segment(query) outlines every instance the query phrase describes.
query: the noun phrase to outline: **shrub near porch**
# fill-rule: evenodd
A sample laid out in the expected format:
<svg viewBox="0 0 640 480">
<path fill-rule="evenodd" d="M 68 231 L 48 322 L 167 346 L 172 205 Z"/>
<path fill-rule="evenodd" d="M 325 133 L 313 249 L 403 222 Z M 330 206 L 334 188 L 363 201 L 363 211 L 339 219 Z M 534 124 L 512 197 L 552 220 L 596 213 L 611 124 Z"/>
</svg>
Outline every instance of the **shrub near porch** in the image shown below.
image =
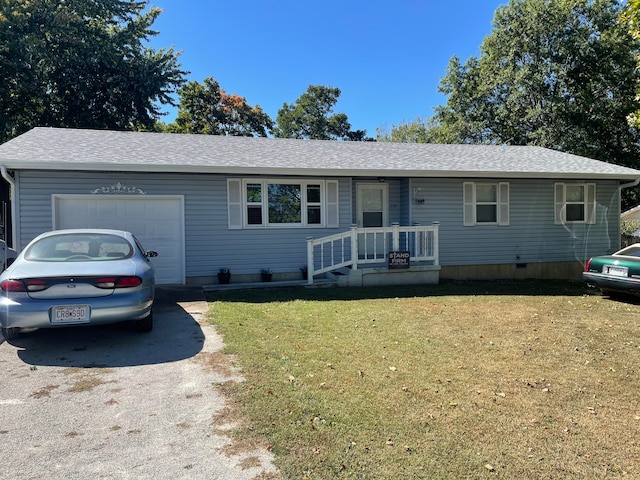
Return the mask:
<svg viewBox="0 0 640 480">
<path fill-rule="evenodd" d="M 609 300 L 579 284 L 522 282 L 518 283 L 467 283 L 394 288 L 245 291 L 220 293 L 211 298 L 210 319 L 222 333 L 228 354 L 234 354 L 247 381 L 223 386 L 226 392 L 238 402 L 241 427 L 235 432 L 237 443 L 261 440 L 272 449 L 285 478 L 364 478 L 369 479 L 442 478 L 580 478 L 640 476 L 640 407 L 638 403 L 640 356 L 639 305 Z"/>
</svg>

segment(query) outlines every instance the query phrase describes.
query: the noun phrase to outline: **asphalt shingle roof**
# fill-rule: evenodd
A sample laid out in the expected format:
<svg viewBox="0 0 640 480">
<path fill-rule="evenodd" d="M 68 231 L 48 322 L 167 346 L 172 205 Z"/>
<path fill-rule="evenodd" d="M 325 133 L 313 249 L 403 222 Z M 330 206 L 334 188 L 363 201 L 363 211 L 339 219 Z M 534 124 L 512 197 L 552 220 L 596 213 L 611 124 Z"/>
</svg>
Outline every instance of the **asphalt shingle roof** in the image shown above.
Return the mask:
<svg viewBox="0 0 640 480">
<path fill-rule="evenodd" d="M 212 136 L 49 128 L 36 128 L 0 146 L 0 164 L 10 169 L 122 171 L 243 174 L 350 176 L 457 177 L 562 178 L 613 178 L 623 180 L 640 178 L 640 171 L 588 158 L 533 146 L 409 144 L 374 142 L 351 142 Z"/>
</svg>

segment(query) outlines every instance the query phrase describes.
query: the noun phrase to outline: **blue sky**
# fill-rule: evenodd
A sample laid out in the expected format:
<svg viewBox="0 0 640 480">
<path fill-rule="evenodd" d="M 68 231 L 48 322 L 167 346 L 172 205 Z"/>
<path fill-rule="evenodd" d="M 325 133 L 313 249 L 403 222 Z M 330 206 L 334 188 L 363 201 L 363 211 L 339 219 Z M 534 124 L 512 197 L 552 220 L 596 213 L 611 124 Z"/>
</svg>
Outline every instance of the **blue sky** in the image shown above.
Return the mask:
<svg viewBox="0 0 640 480">
<path fill-rule="evenodd" d="M 450 58 L 455 54 L 463 60 L 478 54 L 481 42 L 491 31 L 494 11 L 507 0 L 322 0 L 238 0 L 234 2 L 210 0 L 152 0 L 152 4 L 164 10 L 152 27 L 161 33 L 151 41 L 155 49 L 171 47 L 183 52 L 180 58 L 183 69 L 190 71 L 188 80 L 200 81 L 212 75 L 227 92 L 242 95 L 251 106 L 259 105 L 274 121 L 283 103 L 292 104 L 311 85 L 321 85 L 341 88 L 341 96 L 333 112 L 346 113 L 354 130 L 367 130 L 367 135 L 375 137 L 377 128 L 431 116 L 435 106 L 444 104 L 445 98 L 436 90 Z M 171 122 L 175 117 L 175 111 L 171 111 L 164 121 Z"/>
</svg>

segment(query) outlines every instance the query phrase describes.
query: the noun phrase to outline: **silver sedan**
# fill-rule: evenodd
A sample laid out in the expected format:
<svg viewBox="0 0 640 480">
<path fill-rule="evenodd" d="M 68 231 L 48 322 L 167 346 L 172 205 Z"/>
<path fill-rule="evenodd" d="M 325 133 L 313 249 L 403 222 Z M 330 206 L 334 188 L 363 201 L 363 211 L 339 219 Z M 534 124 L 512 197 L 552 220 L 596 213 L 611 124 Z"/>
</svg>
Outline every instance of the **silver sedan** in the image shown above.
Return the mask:
<svg viewBox="0 0 640 480">
<path fill-rule="evenodd" d="M 156 252 L 144 250 L 135 237 L 129 232 L 114 230 L 90 229 L 75 229 L 47 232 L 38 236 L 18 255 L 16 259 L 0 276 L 0 325 L 3 336 L 8 340 L 17 337 L 23 328 L 51 328 L 84 325 L 113 323 L 129 320 L 133 321 L 137 330 L 143 332 L 151 332 L 153 325 L 152 309 L 155 291 L 154 270 L 149 258 L 157 256 Z"/>
</svg>

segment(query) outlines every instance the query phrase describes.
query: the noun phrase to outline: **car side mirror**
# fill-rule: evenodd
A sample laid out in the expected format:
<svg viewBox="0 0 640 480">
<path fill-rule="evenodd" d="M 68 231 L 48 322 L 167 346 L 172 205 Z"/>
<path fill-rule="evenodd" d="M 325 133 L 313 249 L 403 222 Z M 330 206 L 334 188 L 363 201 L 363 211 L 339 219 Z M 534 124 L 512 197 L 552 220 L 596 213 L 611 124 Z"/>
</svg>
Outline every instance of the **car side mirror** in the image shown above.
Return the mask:
<svg viewBox="0 0 640 480">
<path fill-rule="evenodd" d="M 145 254 L 146 257 L 149 258 L 157 257 L 158 255 L 159 254 L 155 251 L 150 251 L 152 250 L 148 251 Z"/>
</svg>

